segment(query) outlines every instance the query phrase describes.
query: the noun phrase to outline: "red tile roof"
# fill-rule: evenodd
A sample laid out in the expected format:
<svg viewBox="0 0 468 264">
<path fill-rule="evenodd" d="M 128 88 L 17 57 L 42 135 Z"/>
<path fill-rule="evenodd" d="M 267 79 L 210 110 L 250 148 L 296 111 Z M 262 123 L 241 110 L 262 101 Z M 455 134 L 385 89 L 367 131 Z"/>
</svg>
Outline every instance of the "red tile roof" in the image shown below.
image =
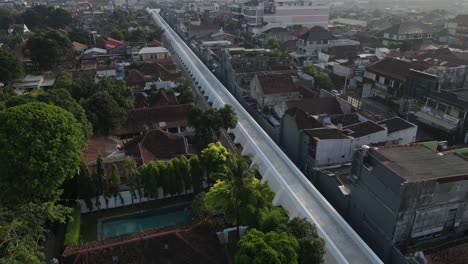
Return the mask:
<svg viewBox="0 0 468 264">
<path fill-rule="evenodd" d="M 96 160 L 97 155 L 101 153 L 101 157 L 106 155 L 106 147 L 105 142 L 106 138 L 104 137 L 98 137 L 94 136 L 88 141 L 88 145 L 86 149 L 83 153 L 85 164 L 88 164 Z"/>
<path fill-rule="evenodd" d="M 190 112 L 193 108 L 193 104 L 180 104 L 178 105 L 156 106 L 153 107 L 136 109 L 129 111 L 126 122 L 122 126 L 122 127 L 113 131 L 111 135 L 121 136 L 131 134 L 136 134 L 146 130 L 148 128 L 157 128 L 164 123 L 165 123 L 166 128 L 182 127 L 188 125 L 188 117 Z"/>
<path fill-rule="evenodd" d="M 139 71 L 135 69 L 131 69 L 133 70 L 130 70 L 125 78 L 125 80 L 129 86 L 144 86 L 146 81 L 146 79 L 144 75 Z"/>
<path fill-rule="evenodd" d="M 188 154 L 188 150 L 185 138 L 170 133 L 159 129 L 155 129 L 144 132 L 146 133 L 130 141 L 124 146 L 125 154 L 136 159 L 141 159 L 142 163 L 145 164 L 151 161 L 156 161 L 162 159 L 169 159 L 180 155 L 184 155 Z"/>
<path fill-rule="evenodd" d="M 105 47 L 108 49 L 110 49 L 120 46 L 124 44 L 124 42 L 108 37 L 106 41 L 105 42 Z"/>
</svg>

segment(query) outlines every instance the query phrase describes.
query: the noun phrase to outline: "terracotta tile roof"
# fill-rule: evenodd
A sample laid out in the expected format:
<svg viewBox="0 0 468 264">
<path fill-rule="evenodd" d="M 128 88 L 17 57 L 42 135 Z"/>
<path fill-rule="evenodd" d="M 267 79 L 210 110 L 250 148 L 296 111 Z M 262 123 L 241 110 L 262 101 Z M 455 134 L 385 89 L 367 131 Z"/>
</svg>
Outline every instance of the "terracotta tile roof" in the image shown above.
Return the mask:
<svg viewBox="0 0 468 264">
<path fill-rule="evenodd" d="M 184 137 L 177 136 L 168 132 L 159 129 L 147 130 L 144 135 L 141 135 L 125 144 L 124 146 L 125 154 L 134 158 L 139 159 L 145 164 L 151 161 L 156 161 L 162 159 L 169 159 L 180 155 L 184 155 L 188 154 L 188 150 L 186 141 Z"/>
<path fill-rule="evenodd" d="M 258 80 L 262 90 L 264 94 L 274 94 L 283 93 L 298 92 L 298 89 L 295 84 L 290 74 L 278 74 L 256 73 L 256 77 Z"/>
<path fill-rule="evenodd" d="M 83 153 L 85 164 L 89 164 L 91 162 L 95 161 L 98 154 L 100 154 L 103 156 L 107 155 L 106 154 L 106 146 L 105 141 L 107 140 L 103 137 L 97 137 L 93 136 L 88 142 L 88 145 L 86 149 Z"/>
<path fill-rule="evenodd" d="M 149 95 L 145 92 L 136 92 L 134 96 L 135 105 L 135 109 L 141 108 L 145 108 L 149 106 L 148 97 Z"/>
<path fill-rule="evenodd" d="M 417 70 L 419 71 L 423 71 L 429 68 L 429 65 L 425 64 L 415 63 L 393 58 L 385 58 L 373 64 L 368 66 L 366 70 L 375 73 L 379 74 L 401 81 L 405 81 L 411 69 Z"/>
<path fill-rule="evenodd" d="M 161 90 L 156 93 L 157 94 L 151 95 L 151 105 L 155 106 L 159 106 L 174 105 L 178 104 L 177 98 L 174 93 L 169 93 L 162 90 Z"/>
<path fill-rule="evenodd" d="M 105 42 L 105 47 L 108 49 L 110 49 L 120 46 L 124 44 L 124 42 L 108 37 L 106 41 Z"/>
<path fill-rule="evenodd" d="M 75 51 L 82 51 L 88 49 L 88 46 L 84 44 L 74 41 L 73 40 L 72 45 Z"/>
<path fill-rule="evenodd" d="M 188 125 L 188 117 L 190 112 L 193 108 L 193 105 L 189 104 L 182 104 L 178 105 L 156 106 L 153 107 L 136 109 L 129 111 L 126 122 L 118 129 L 115 130 L 110 134 L 118 136 L 132 134 L 136 134 L 146 130 L 148 128 L 157 128 L 164 125 L 167 128 L 171 128 Z"/>
<path fill-rule="evenodd" d="M 144 75 L 139 71 L 135 69 L 131 69 L 133 70 L 130 70 L 125 78 L 125 80 L 129 86 L 144 86 L 146 79 Z"/>
</svg>

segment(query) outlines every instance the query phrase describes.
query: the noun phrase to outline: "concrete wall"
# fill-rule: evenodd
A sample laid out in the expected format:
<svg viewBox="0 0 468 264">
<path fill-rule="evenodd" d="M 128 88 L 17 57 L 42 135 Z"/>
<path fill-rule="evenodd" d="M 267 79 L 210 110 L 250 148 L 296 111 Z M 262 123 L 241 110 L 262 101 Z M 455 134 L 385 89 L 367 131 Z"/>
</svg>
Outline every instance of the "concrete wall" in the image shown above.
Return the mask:
<svg viewBox="0 0 468 264">
<path fill-rule="evenodd" d="M 369 158 L 369 167 L 367 167 L 361 162 L 359 162 L 360 152 L 357 152 L 353 163 L 352 174 L 358 177 L 352 184 L 352 192 L 350 202 L 349 216 L 348 221 L 360 235 L 382 259 L 385 262 L 390 260 L 393 234 L 398 217 L 398 209 L 400 205 L 401 179 L 380 164 L 372 161 L 373 157 Z"/>
<path fill-rule="evenodd" d="M 280 145 L 291 160 L 296 164 L 298 164 L 299 158 L 300 131 L 298 129 L 294 117 L 287 114 L 285 114 L 282 119 L 281 124 L 280 138 L 279 142 Z"/>
<path fill-rule="evenodd" d="M 320 191 L 323 196 L 327 198 L 328 201 L 337 211 L 341 215 L 346 219 L 347 211 L 348 213 L 350 195 L 344 194 L 340 188 L 337 182 L 336 175 L 330 175 L 324 171 L 317 171 L 311 180 L 316 188 Z"/>
<path fill-rule="evenodd" d="M 351 155 L 352 155 L 350 146 L 351 146 L 351 139 L 330 139 L 328 140 L 319 140 L 317 143 L 316 157 L 315 162 L 316 166 L 325 166 L 331 164 L 337 164 L 351 161 Z"/>
<path fill-rule="evenodd" d="M 415 126 L 410 128 L 398 131 L 395 132 L 387 135 L 387 144 L 400 144 L 404 145 L 405 144 L 409 144 L 413 142 L 415 142 L 418 128 L 419 127 Z"/>
</svg>

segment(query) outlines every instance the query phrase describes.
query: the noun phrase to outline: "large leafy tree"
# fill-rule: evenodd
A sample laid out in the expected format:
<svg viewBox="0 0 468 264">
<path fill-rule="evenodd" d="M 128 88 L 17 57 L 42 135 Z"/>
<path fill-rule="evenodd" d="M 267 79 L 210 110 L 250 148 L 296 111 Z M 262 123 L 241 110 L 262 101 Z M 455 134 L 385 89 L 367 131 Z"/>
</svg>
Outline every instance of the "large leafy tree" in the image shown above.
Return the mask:
<svg viewBox="0 0 468 264">
<path fill-rule="evenodd" d="M 189 116 L 189 123 L 193 128 L 194 126 L 197 136 L 202 140 L 202 144 L 205 145 L 214 142 L 219 138 L 220 134 L 220 129 L 225 129 L 234 128 L 237 123 L 237 117 L 235 111 L 233 107 L 229 105 L 225 105 L 223 108 L 217 109 L 211 108 L 204 112 L 198 108 L 194 108 L 191 112 Z"/>
<path fill-rule="evenodd" d="M 238 238 L 240 238 L 240 232 L 239 228 L 240 222 L 240 214 L 239 210 L 241 198 L 246 192 L 250 192 L 255 175 L 255 169 L 252 167 L 250 167 L 250 161 L 248 158 L 240 156 L 234 154 L 230 154 L 227 158 L 226 162 L 227 166 L 225 171 L 217 174 L 217 177 L 224 181 L 226 181 L 228 185 L 230 185 L 231 194 L 230 198 L 234 200 L 235 210 L 235 220 Z"/>
<path fill-rule="evenodd" d="M 92 134 L 92 127 L 91 123 L 87 120 L 86 114 L 83 108 L 70 94 L 67 90 L 63 89 L 51 89 L 46 92 L 38 94 L 37 99 L 42 102 L 53 104 L 62 108 L 72 113 L 77 120 L 82 126 L 83 133 L 88 139 Z"/>
<path fill-rule="evenodd" d="M 75 99 L 71 97 L 70 93 L 64 89 L 49 89 L 51 90 L 43 91 L 41 90 L 26 94 L 13 96 L 7 99 L 5 103 L 5 107 L 13 107 L 19 105 L 37 101 L 55 105 L 60 107 L 72 113 L 79 123 L 81 124 L 83 132 L 86 138 L 90 137 L 92 133 L 92 127 L 91 123 L 87 120 L 86 114 L 83 108 Z"/>
<path fill-rule="evenodd" d="M 229 153 L 225 147 L 219 142 L 211 143 L 201 152 L 200 157 L 201 160 L 204 165 L 206 170 L 207 176 L 211 176 L 212 174 L 225 173 L 227 168 L 226 167 L 226 163 Z"/>
<path fill-rule="evenodd" d="M 73 22 L 71 15 L 66 10 L 60 8 L 48 7 L 42 5 L 38 5 L 30 8 L 25 11 L 21 16 L 23 18 L 24 22 L 29 28 L 34 30 L 39 29 L 45 29 L 46 27 L 59 28 L 71 25 Z"/>
<path fill-rule="evenodd" d="M 83 101 L 82 105 L 86 109 L 87 115 L 88 120 L 92 123 L 95 128 L 97 132 L 106 133 L 113 129 L 117 128 L 121 125 L 124 120 L 126 113 L 125 109 L 121 108 L 113 96 L 106 91 L 102 91 L 96 93 L 87 99 Z"/>
<path fill-rule="evenodd" d="M 20 263 L 39 264 L 45 262 L 42 244 L 45 240 L 45 234 L 46 232 L 45 225 L 47 221 L 59 221 L 63 223 L 66 215 L 71 211 L 61 206 L 57 206 L 50 203 L 38 204 L 28 203 L 8 208 L 0 206 L 0 263 Z"/>
<path fill-rule="evenodd" d="M 192 178 L 192 182 L 195 194 L 196 193 L 200 193 L 203 187 L 203 170 L 199 159 L 198 156 L 193 156 L 189 159 L 190 169 L 190 173 Z"/>
<path fill-rule="evenodd" d="M 27 201 L 38 202 L 56 201 L 61 193 L 61 186 L 65 179 L 70 178 L 75 174 L 81 163 L 81 153 L 85 145 L 85 138 L 79 124 L 71 113 L 59 107 L 43 103 L 29 103 L 0 111 L 0 159 L 0 199 L 3 204 L 20 204 Z"/>
<path fill-rule="evenodd" d="M 287 231 L 292 235 L 298 239 L 299 245 L 298 256 L 299 254 L 299 263 L 303 264 L 314 263 L 323 263 L 323 257 L 325 253 L 325 241 L 318 236 L 317 232 L 316 227 L 304 218 L 296 218 L 291 219 L 287 225 Z"/>
<path fill-rule="evenodd" d="M 296 251 L 298 248 L 298 242 L 294 237 L 284 232 L 277 232 L 273 231 L 265 234 L 263 232 L 253 229 L 240 239 L 237 245 L 237 252 L 235 258 L 235 264 L 261 264 L 265 263 L 274 264 L 294 264 L 298 263 L 298 257 Z"/>
<path fill-rule="evenodd" d="M 23 67 L 20 61 L 10 54 L 2 49 L 0 49 L 0 82 L 1 82 L 5 83 L 20 77 L 23 75 Z"/>
<path fill-rule="evenodd" d="M 51 31 L 47 32 L 41 32 L 36 34 L 29 39 L 25 47 L 25 51 L 31 58 L 34 64 L 38 69 L 43 70 L 48 70 L 55 69 L 59 63 L 64 62 L 72 53 L 72 48 L 71 43 L 67 36 L 63 34 L 56 31 Z"/>
</svg>

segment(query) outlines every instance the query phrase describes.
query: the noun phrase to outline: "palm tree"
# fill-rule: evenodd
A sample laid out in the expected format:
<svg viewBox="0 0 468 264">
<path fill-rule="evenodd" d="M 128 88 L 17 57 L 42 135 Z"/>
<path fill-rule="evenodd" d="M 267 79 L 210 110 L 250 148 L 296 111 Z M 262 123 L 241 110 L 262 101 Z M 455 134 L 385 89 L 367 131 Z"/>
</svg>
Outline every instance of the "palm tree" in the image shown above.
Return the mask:
<svg viewBox="0 0 468 264">
<path fill-rule="evenodd" d="M 222 173 L 216 174 L 220 179 L 225 181 L 231 185 L 230 190 L 235 202 L 236 226 L 237 231 L 238 239 L 240 239 L 240 232 L 239 225 L 240 221 L 239 208 L 241 194 L 249 190 L 250 184 L 255 176 L 256 167 L 251 166 L 250 158 L 235 153 L 231 153 L 228 157 L 226 162 L 227 168 L 226 172 Z"/>
</svg>

